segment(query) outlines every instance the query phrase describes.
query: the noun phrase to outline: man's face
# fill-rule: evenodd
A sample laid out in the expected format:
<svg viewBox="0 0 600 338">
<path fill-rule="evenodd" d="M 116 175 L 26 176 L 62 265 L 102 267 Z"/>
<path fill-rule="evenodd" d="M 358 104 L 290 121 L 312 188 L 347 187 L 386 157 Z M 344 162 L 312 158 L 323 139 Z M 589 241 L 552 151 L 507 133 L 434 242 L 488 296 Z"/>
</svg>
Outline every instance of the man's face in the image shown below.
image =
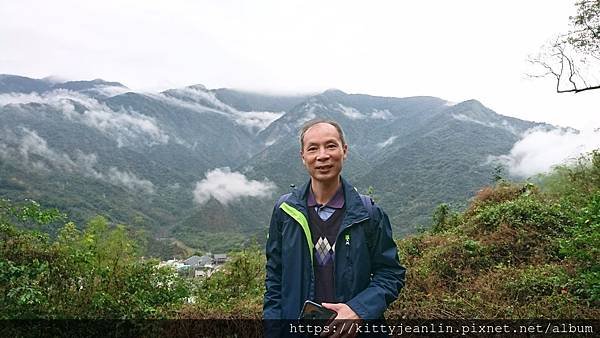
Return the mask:
<svg viewBox="0 0 600 338">
<path fill-rule="evenodd" d="M 347 145 L 343 145 L 339 134 L 337 130 L 334 126 L 327 123 L 318 123 L 309 128 L 305 133 L 303 139 L 304 144 L 301 152 L 301 156 L 307 169 L 312 179 L 323 182 L 332 182 L 339 179 L 339 175 L 342 169 L 343 162 L 347 154 Z"/>
</svg>

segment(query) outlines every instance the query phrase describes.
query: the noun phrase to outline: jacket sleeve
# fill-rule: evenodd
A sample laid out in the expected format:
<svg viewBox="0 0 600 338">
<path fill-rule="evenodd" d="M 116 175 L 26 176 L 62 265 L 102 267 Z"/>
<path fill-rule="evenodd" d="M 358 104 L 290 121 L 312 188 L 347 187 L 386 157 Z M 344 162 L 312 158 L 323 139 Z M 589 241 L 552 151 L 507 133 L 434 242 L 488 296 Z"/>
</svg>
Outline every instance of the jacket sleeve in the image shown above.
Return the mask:
<svg viewBox="0 0 600 338">
<path fill-rule="evenodd" d="M 392 231 L 388 216 L 378 207 L 373 212 L 377 213 L 378 223 L 377 232 L 371 254 L 371 270 L 372 276 L 371 281 L 367 288 L 359 293 L 346 304 L 362 319 L 380 319 L 387 308 L 398 297 L 400 290 L 405 286 L 405 269 L 399 262 L 397 247 L 392 236 Z"/>
<path fill-rule="evenodd" d="M 281 319 L 281 277 L 282 271 L 281 252 L 282 254 L 281 245 L 282 236 L 281 233 L 281 213 L 278 207 L 278 203 L 276 203 L 271 218 L 266 246 L 266 278 L 265 283 L 266 289 L 264 297 L 263 310 L 263 319 Z"/>
</svg>

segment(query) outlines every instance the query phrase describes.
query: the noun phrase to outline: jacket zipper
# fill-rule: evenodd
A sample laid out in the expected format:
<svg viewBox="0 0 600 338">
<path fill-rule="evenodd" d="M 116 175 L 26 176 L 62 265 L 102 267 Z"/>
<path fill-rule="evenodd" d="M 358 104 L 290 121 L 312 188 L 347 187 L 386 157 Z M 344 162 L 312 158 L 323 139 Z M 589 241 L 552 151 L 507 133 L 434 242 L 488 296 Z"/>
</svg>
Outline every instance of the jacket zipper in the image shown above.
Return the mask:
<svg viewBox="0 0 600 338">
<path fill-rule="evenodd" d="M 369 217 L 354 222 L 345 227 L 344 228 L 338 235 L 336 239 L 336 241 L 334 245 L 337 246 L 337 245 L 340 235 L 344 233 L 350 228 L 354 225 L 362 222 L 369 219 Z M 336 276 L 336 272 L 337 272 L 336 268 L 337 252 L 333 261 L 333 272 L 334 270 L 333 277 L 333 281 L 334 285 L 336 288 L 335 292 L 337 293 Z M 345 244 L 349 247 L 347 248 L 346 249 L 346 254 L 347 258 L 348 258 L 350 250 L 350 245 L 349 241 Z"/>
</svg>

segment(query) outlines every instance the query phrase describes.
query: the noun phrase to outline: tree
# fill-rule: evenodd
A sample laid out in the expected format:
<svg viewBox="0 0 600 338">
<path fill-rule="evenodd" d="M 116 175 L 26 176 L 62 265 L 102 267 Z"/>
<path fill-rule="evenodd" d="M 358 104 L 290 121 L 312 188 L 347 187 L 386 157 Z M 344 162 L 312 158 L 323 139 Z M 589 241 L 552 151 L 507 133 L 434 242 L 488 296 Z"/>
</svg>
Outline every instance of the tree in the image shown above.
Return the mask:
<svg viewBox="0 0 600 338">
<path fill-rule="evenodd" d="M 571 92 L 576 93 L 589 90 L 600 89 L 600 42 L 600 0 L 581 0 L 576 3 L 577 15 L 569 17 L 572 28 L 569 32 L 560 35 L 550 43 L 542 48 L 539 54 L 529 60 L 533 64 L 541 67 L 541 72 L 530 76 L 535 77 L 543 77 L 550 76 L 556 78 L 556 92 L 561 93 Z"/>
<path fill-rule="evenodd" d="M 58 229 L 56 236 L 51 236 L 41 231 L 53 223 L 65 221 L 65 217 L 54 209 L 46 210 L 33 200 L 24 205 L 17 205 L 10 201 L 0 198 L 0 296 L 0 319 L 110 319 L 114 318 L 127 319 L 167 318 L 173 316 L 189 295 L 188 284 L 169 268 L 156 266 L 158 262 L 142 259 L 139 255 L 136 242 L 129 236 L 125 226 L 109 226 L 108 221 L 101 217 L 92 218 L 84 230 L 79 230 L 73 222 L 68 222 Z M 33 229 L 28 229 L 32 225 L 38 226 Z"/>
<path fill-rule="evenodd" d="M 505 175 L 504 170 L 504 166 L 500 164 L 499 164 L 495 166 L 493 170 L 493 181 L 494 183 L 498 183 L 504 181 L 504 177 Z"/>
</svg>

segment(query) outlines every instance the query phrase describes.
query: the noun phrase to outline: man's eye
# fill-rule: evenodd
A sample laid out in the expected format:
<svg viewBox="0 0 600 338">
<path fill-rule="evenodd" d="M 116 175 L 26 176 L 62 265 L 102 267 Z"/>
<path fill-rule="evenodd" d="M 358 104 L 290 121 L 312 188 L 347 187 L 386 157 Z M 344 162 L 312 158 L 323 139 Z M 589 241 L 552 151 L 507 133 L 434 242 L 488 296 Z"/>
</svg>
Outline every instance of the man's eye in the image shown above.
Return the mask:
<svg viewBox="0 0 600 338">
<path fill-rule="evenodd" d="M 337 148 L 337 145 L 335 144 L 329 144 L 327 147 L 327 148 L 332 149 Z"/>
<path fill-rule="evenodd" d="M 314 151 L 318 148 L 314 147 L 310 147 L 306 150 L 309 151 Z"/>
</svg>

